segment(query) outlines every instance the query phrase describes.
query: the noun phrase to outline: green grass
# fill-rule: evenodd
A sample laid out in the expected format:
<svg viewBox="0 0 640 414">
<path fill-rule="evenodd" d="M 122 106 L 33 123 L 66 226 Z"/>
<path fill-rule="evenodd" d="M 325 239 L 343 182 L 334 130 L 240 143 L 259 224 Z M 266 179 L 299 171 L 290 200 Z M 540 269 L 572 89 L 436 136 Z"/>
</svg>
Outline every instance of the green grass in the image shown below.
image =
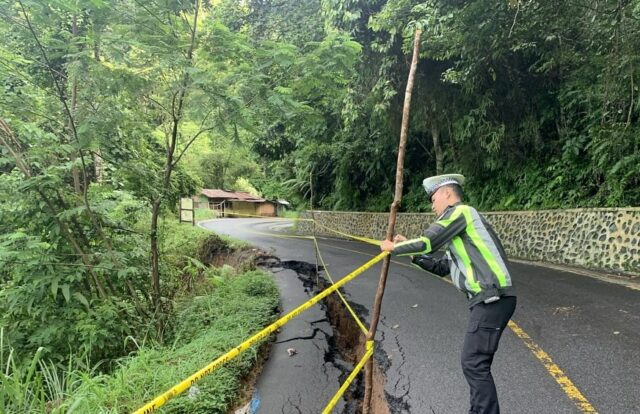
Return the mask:
<svg viewBox="0 0 640 414">
<path fill-rule="evenodd" d="M 169 255 L 174 255 L 182 252 L 183 257 L 189 255 L 194 256 L 206 238 L 214 236 L 223 240 L 231 249 L 246 248 L 250 246 L 248 243 L 225 235 L 215 233 L 209 230 L 183 222 L 181 224 L 176 218 L 170 217 L 163 217 L 160 223 L 160 238 L 162 253 Z"/>
<path fill-rule="evenodd" d="M 214 210 L 208 209 L 195 209 L 195 220 L 197 221 L 204 220 L 213 219 L 218 217 Z"/>
<path fill-rule="evenodd" d="M 31 363 L 21 368 L 14 366 L 10 355 L 2 361 L 3 372 L 0 376 L 0 412 L 9 413 L 129 413 L 200 369 L 268 324 L 276 318 L 279 299 L 277 288 L 271 276 L 259 271 L 253 271 L 228 278 L 210 295 L 185 299 L 177 305 L 179 325 L 169 346 L 159 347 L 143 346 L 134 354 L 119 361 L 119 367 L 110 375 L 95 375 L 73 367 L 49 367 L 36 355 Z M 243 376 L 250 371 L 256 360 L 258 344 L 195 384 L 190 398 L 188 391 L 168 402 L 159 412 L 184 413 L 225 413 L 236 403 Z"/>
<path fill-rule="evenodd" d="M 134 338 L 112 338 L 116 342 L 138 345 L 135 353 L 110 363 L 116 367 L 108 375 L 97 371 L 105 366 L 91 368 L 87 359 L 70 351 L 68 364 L 56 365 L 42 359 L 43 352 L 39 351 L 30 359 L 17 361 L 14 350 L 3 341 L 4 335 L 0 331 L 0 413 L 14 414 L 21 413 L 128 413 L 200 369 L 268 324 L 276 317 L 279 298 L 277 287 L 270 275 L 254 270 L 239 274 L 239 270 L 226 265 L 219 268 L 205 266 L 196 259 L 203 250 L 217 248 L 228 251 L 249 247 L 246 243 L 217 235 L 201 228 L 179 223 L 174 218 L 164 218 L 160 224 L 163 274 L 171 276 L 163 282 L 174 289 L 172 323 L 163 346 L 155 344 L 138 344 Z M 226 413 L 236 401 L 243 377 L 255 364 L 259 343 L 196 384 L 196 396 L 190 399 L 186 393 L 169 402 L 160 412 L 183 413 Z M 184 282 L 191 271 L 193 286 L 187 289 Z"/>
<path fill-rule="evenodd" d="M 92 405 L 111 412 L 129 412 L 203 367 L 271 322 L 276 315 L 279 298 L 277 288 L 271 277 L 259 271 L 252 271 L 227 280 L 212 295 L 193 298 L 182 303 L 177 316 L 179 324 L 171 347 L 145 350 L 123 362 L 122 367 L 110 378 L 101 399 Z M 166 412 L 179 413 L 225 413 L 235 400 L 242 376 L 250 370 L 257 356 L 256 346 L 196 384 L 198 391 L 195 398 L 189 398 L 186 393 L 169 402 L 166 407 Z"/>
<path fill-rule="evenodd" d="M 295 219 L 299 218 L 299 217 L 301 213 L 300 211 L 289 210 L 285 210 L 280 213 L 279 212 L 279 217 Z"/>
</svg>

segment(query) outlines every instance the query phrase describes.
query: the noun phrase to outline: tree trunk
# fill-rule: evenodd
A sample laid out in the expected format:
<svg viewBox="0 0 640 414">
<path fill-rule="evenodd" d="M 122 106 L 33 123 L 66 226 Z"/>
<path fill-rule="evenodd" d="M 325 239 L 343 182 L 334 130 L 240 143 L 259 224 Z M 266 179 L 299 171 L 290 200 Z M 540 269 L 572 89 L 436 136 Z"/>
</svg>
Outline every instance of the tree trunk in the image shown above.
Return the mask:
<svg viewBox="0 0 640 414">
<path fill-rule="evenodd" d="M 433 140 L 434 149 L 436 160 L 436 171 L 437 175 L 443 174 L 444 166 L 443 167 L 444 159 L 444 154 L 441 146 L 440 139 L 440 131 L 438 127 L 437 122 L 433 121 L 431 123 L 431 132 Z"/>
<path fill-rule="evenodd" d="M 103 182 L 103 167 L 101 153 L 100 149 L 98 148 L 93 154 L 94 172 L 95 180 L 98 184 Z"/>
<path fill-rule="evenodd" d="M 97 148 L 93 154 L 94 172 L 95 180 L 98 184 L 103 182 L 103 163 L 102 156 L 100 148 Z M 94 44 L 94 58 L 96 62 L 100 63 L 100 45 L 97 39 Z"/>
<path fill-rule="evenodd" d="M 169 191 L 172 172 L 175 167 L 174 162 L 174 156 L 179 135 L 179 127 L 183 112 L 183 107 L 189 82 L 189 75 L 186 70 L 179 90 L 174 101 L 171 134 L 167 143 L 164 175 L 159 196 L 152 201 L 152 209 L 151 232 L 150 239 L 152 292 L 152 297 L 154 309 L 159 322 L 157 325 L 159 336 L 162 332 L 161 297 L 159 266 L 158 222 L 162 202 L 164 195 Z M 193 23 L 191 31 L 191 42 L 187 54 L 187 58 L 191 67 L 195 44 L 199 5 L 199 0 L 195 0 L 195 10 Z"/>
<path fill-rule="evenodd" d="M 69 135 L 73 137 L 74 131 L 73 120 L 73 115 L 75 114 L 77 103 L 77 90 L 78 88 L 76 75 L 74 75 L 72 80 L 71 89 L 71 94 L 70 111 L 72 116 L 69 116 L 68 124 Z M 77 193 L 81 194 L 82 192 L 80 176 L 80 172 L 75 165 L 72 169 L 72 174 L 74 189 Z M 72 22 L 72 42 L 75 42 L 77 35 L 77 16 L 74 15 Z M 74 154 L 71 158 L 72 162 L 76 160 L 76 157 Z M 69 140 L 73 142 L 73 138 Z"/>
<path fill-rule="evenodd" d="M 158 235 L 158 221 L 161 203 L 159 199 L 153 202 L 152 208 L 151 229 L 150 239 L 151 259 L 152 291 L 153 305 L 157 311 L 159 305 L 161 292 L 160 289 L 159 260 Z"/>
</svg>

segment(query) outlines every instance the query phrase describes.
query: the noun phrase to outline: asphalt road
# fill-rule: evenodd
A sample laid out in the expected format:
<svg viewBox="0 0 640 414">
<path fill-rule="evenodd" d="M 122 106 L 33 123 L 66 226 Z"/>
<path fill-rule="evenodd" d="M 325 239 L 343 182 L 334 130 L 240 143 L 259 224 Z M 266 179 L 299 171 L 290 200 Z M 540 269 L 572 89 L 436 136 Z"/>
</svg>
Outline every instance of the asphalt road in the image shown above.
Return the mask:
<svg viewBox="0 0 640 414">
<path fill-rule="evenodd" d="M 572 273 L 512 262 L 512 275 L 518 296 L 518 306 L 512 320 L 521 328 L 519 336 L 512 328 L 505 331 L 492 366 L 503 413 L 584 413 L 590 405 L 599 413 L 640 413 L 640 290 Z M 466 413 L 468 409 L 468 387 L 460 369 L 459 354 L 469 313 L 466 299 L 451 285 L 437 277 L 409 266 L 405 258 L 391 265 L 377 338 L 378 360 L 385 363 L 387 400 L 391 401 L 392 413 Z M 296 323 L 282 329 L 257 385 L 261 398 L 260 413 L 319 413 L 338 388 L 341 374 L 351 366 L 327 356 L 333 334 L 320 309 L 301 316 Z M 312 240 L 272 237 L 287 231 L 288 223 L 281 220 L 255 219 L 220 219 L 202 223 L 203 227 L 247 241 L 265 250 L 272 250 L 281 260 L 296 260 L 315 264 L 316 258 Z M 321 253 L 332 276 L 339 279 L 379 252 L 377 247 L 357 242 L 319 238 Z M 378 265 L 345 286 L 344 290 L 349 301 L 355 305 L 363 321 L 368 324 L 380 269 Z M 274 273 L 282 292 L 285 311 L 303 302 L 309 297 L 293 271 Z M 291 357 L 286 352 L 289 347 L 297 350 Z M 582 395 L 582 407 L 575 399 Z"/>
</svg>

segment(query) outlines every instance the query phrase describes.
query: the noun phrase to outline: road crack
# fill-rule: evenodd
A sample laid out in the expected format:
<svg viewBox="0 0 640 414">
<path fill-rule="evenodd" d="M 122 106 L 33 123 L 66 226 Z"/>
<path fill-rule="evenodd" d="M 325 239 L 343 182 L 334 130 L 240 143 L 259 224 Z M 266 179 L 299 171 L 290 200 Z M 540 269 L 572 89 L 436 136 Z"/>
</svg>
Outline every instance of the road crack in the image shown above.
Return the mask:
<svg viewBox="0 0 640 414">
<path fill-rule="evenodd" d="M 328 367 L 333 366 L 339 373 L 339 380 L 342 384 L 352 371 L 355 365 L 364 355 L 366 338 L 337 295 L 333 294 L 322 300 L 319 304 L 327 317 L 310 323 L 311 325 L 328 322 L 334 330 L 331 334 L 318 327 L 314 327 L 313 332 L 309 335 L 286 339 L 276 343 L 283 343 L 295 340 L 313 340 L 320 332 L 326 336 L 327 349 L 323 349 L 324 354 L 323 375 L 330 381 Z M 268 256 L 262 262 L 266 267 L 278 269 L 289 269 L 295 271 L 307 295 L 312 296 L 329 287 L 330 283 L 324 276 L 324 269 L 320 266 L 317 273 L 315 264 L 298 261 L 280 261 L 274 256 Z M 374 356 L 374 389 L 372 401 L 372 413 L 377 414 L 388 414 L 402 411 L 390 411 L 384 389 L 385 380 L 384 374 L 390 365 L 389 358 L 382 348 L 381 344 L 384 340 L 384 332 L 381 332 L 382 340 L 376 341 Z M 353 382 L 342 398 L 345 403 L 342 414 L 356 414 L 361 413 L 361 404 L 364 394 L 364 381 L 362 371 Z M 369 314 L 369 310 L 364 306 L 357 303 L 348 302 L 360 319 L 365 320 Z M 287 403 L 289 408 L 300 409 L 288 399 Z M 395 403 L 396 406 L 409 406 L 404 403 Z M 313 341 L 316 348 L 321 347 Z"/>
</svg>

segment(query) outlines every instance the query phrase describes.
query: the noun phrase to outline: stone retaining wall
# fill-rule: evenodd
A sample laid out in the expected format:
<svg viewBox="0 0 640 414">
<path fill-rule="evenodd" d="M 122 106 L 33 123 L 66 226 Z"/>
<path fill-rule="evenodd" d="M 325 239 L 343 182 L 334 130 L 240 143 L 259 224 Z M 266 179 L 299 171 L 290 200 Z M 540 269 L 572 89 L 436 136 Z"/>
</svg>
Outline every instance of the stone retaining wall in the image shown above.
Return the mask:
<svg viewBox="0 0 640 414">
<path fill-rule="evenodd" d="M 536 211 L 483 213 L 500 237 L 508 254 L 512 257 L 527 260 L 548 262 L 562 265 L 575 266 L 596 270 L 634 275 L 640 275 L 640 208 L 600 208 L 594 209 L 550 210 Z M 388 213 L 343 212 L 321 211 L 303 212 L 302 218 L 313 218 L 317 221 L 316 234 L 341 237 L 322 226 L 357 236 L 379 239 L 384 238 L 388 220 Z M 434 214 L 402 213 L 397 217 L 396 232 L 411 237 L 419 235 L 424 227 L 434 220 Z M 298 229 L 307 234 L 312 232 L 312 222 L 299 221 Z"/>
</svg>

